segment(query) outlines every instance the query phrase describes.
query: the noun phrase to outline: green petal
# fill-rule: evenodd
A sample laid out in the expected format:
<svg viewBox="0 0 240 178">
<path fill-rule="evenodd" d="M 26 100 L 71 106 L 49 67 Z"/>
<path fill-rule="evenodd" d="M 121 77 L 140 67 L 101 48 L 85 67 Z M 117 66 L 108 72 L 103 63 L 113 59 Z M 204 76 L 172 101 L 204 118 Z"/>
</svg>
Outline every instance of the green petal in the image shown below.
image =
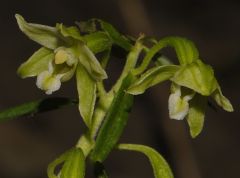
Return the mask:
<svg viewBox="0 0 240 178">
<path fill-rule="evenodd" d="M 125 150 L 134 151 L 140 152 L 147 156 L 152 166 L 155 178 L 172 178 L 174 177 L 172 172 L 167 162 L 166 161 L 157 151 L 150 147 L 142 145 L 132 144 L 121 144 L 117 147 L 121 150 Z"/>
<path fill-rule="evenodd" d="M 220 86 L 218 84 L 218 87 L 216 91 L 212 94 L 212 96 L 220 107 L 221 107 L 225 110 L 229 112 L 233 112 L 234 110 L 232 105 L 231 104 L 231 103 L 222 93 Z"/>
<path fill-rule="evenodd" d="M 197 61 L 187 65 L 182 66 L 180 70 L 177 72 L 176 72 L 174 76 L 171 80 L 175 82 L 177 84 L 181 86 L 184 86 L 193 90 L 205 96 L 208 96 L 212 94 L 215 89 L 216 91 L 217 85 L 217 84 L 216 80 L 214 76 L 214 72 L 211 66 L 205 64 L 199 60 L 197 60 Z"/>
<path fill-rule="evenodd" d="M 202 96 L 198 94 L 197 93 L 191 101 L 190 100 L 189 106 L 190 104 L 189 112 L 187 117 L 187 121 L 190 129 L 190 133 L 192 137 L 193 138 L 194 138 L 200 134 L 203 128 L 204 122 L 205 111 L 207 104 L 207 97 Z"/>
<path fill-rule="evenodd" d="M 80 44 L 78 49 L 79 53 L 79 60 L 82 65 L 83 65 L 90 75 L 91 77 L 97 81 L 100 81 L 107 78 L 107 75 L 103 68 L 102 69 L 101 65 L 91 50 L 85 45 Z"/>
<path fill-rule="evenodd" d="M 77 40 L 82 40 L 82 38 L 79 31 L 77 27 L 73 26 L 69 27 L 64 26 L 63 24 L 58 24 L 57 23 L 56 28 L 59 29 L 60 33 L 65 37 L 70 37 Z"/>
<path fill-rule="evenodd" d="M 51 49 L 55 49 L 59 46 L 63 46 L 65 44 L 65 40 L 62 38 L 60 34 L 56 28 L 44 25 L 29 23 L 27 23 L 21 15 L 17 14 L 15 16 L 17 20 L 18 25 L 21 31 L 26 35 L 32 40 L 47 48 Z"/>
<path fill-rule="evenodd" d="M 135 81 L 128 89 L 127 92 L 136 95 L 141 94 L 145 92 L 145 90 L 170 78 L 174 75 L 179 68 L 178 66 L 174 65 L 166 65 L 164 66 L 160 66 L 154 67 L 150 69 L 143 74 L 142 74 L 140 78 Z"/>
<path fill-rule="evenodd" d="M 81 149 L 79 148 L 75 148 L 71 150 L 67 156 L 62 169 L 61 172 L 60 178 L 84 178 L 85 174 L 85 158 L 83 153 Z"/>
<path fill-rule="evenodd" d="M 77 69 L 76 77 L 77 81 L 77 86 L 79 98 L 79 110 L 82 117 L 86 125 L 89 127 L 91 126 L 92 118 L 95 104 L 96 100 L 96 81 L 95 81 L 90 77 L 88 73 L 85 69 L 81 64 L 78 64 Z"/>
<path fill-rule="evenodd" d="M 54 55 L 53 51 L 46 48 L 41 48 L 33 54 L 27 61 L 22 64 L 21 65 L 18 69 L 17 73 L 23 78 L 36 76 L 37 75 L 44 71 L 48 70 L 48 66 L 50 61 L 53 60 L 54 56 Z"/>
</svg>

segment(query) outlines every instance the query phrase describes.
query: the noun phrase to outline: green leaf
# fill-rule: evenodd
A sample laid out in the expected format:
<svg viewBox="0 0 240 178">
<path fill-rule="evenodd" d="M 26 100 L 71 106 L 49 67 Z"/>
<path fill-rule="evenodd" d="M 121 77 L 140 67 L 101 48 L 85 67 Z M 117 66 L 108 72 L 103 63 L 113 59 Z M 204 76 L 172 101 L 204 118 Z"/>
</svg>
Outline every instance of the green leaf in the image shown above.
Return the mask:
<svg viewBox="0 0 240 178">
<path fill-rule="evenodd" d="M 154 175 L 155 178 L 172 178 L 174 177 L 172 172 L 168 164 L 164 158 L 155 150 L 147 146 L 134 144 L 121 144 L 117 147 L 121 150 L 125 150 L 134 151 L 140 152 L 147 156 L 151 163 L 153 169 Z"/>
<path fill-rule="evenodd" d="M 48 70 L 49 62 L 54 59 L 54 55 L 53 51 L 43 47 L 44 48 L 41 48 L 32 55 L 27 61 L 20 65 L 20 66 L 18 69 L 17 73 L 23 78 L 36 76 L 37 75 L 44 71 Z"/>
<path fill-rule="evenodd" d="M 181 69 L 176 72 L 173 78 L 171 78 L 172 81 L 181 86 L 184 86 L 193 90 L 205 96 L 209 96 L 210 95 L 216 90 L 217 86 L 217 82 L 214 76 L 214 72 L 211 66 L 205 64 L 200 60 L 198 60 L 190 64 L 182 66 Z"/>
<path fill-rule="evenodd" d="M 100 23 L 101 26 L 104 31 L 108 33 L 111 38 L 113 42 L 114 43 L 127 51 L 129 51 L 131 49 L 132 45 L 128 39 L 124 36 L 119 33 L 112 25 L 102 20 L 98 19 L 97 19 Z"/>
<path fill-rule="evenodd" d="M 81 40 L 83 39 L 82 36 L 81 36 L 79 31 L 77 27 L 73 26 L 69 27 L 64 26 L 61 22 L 61 24 L 57 24 L 56 27 L 64 37 L 70 37 L 77 40 Z"/>
<path fill-rule="evenodd" d="M 215 91 L 212 95 L 212 96 L 220 107 L 222 107 L 225 111 L 232 112 L 234 111 L 233 106 L 232 107 L 231 103 L 222 93 L 220 86 L 218 84 L 217 90 L 215 90 Z"/>
<path fill-rule="evenodd" d="M 189 102 L 189 110 L 187 118 L 187 121 L 190 129 L 190 133 L 192 137 L 193 138 L 194 138 L 200 134 L 203 128 L 204 122 L 205 111 L 207 104 L 207 97 L 202 96 L 198 94 L 195 94 L 194 98 Z"/>
<path fill-rule="evenodd" d="M 174 65 L 165 65 L 163 66 L 157 66 L 150 69 L 143 74 L 142 74 L 140 78 L 135 81 L 127 90 L 127 92 L 136 95 L 141 94 L 145 92 L 145 90 L 153 86 L 171 78 L 177 71 L 179 68 L 178 66 Z"/>
<path fill-rule="evenodd" d="M 89 127 L 91 126 L 92 118 L 95 104 L 96 100 L 96 81 L 93 80 L 85 69 L 81 64 L 78 64 L 77 69 L 76 76 L 77 82 L 77 86 L 79 98 L 79 110 L 82 117 L 86 125 Z"/>
<path fill-rule="evenodd" d="M 86 45 L 82 45 L 80 44 L 78 49 L 79 55 L 79 60 L 80 62 L 85 68 L 91 76 L 91 77 L 97 81 L 100 81 L 107 78 L 107 75 L 103 68 L 102 69 L 101 65 L 93 53 Z"/>
<path fill-rule="evenodd" d="M 108 35 L 106 33 L 102 32 L 94 32 L 96 33 L 92 33 L 88 35 L 83 36 L 83 40 L 89 48 L 94 54 L 105 51 L 106 50 L 110 48 L 112 44 L 112 42 Z"/>
<path fill-rule="evenodd" d="M 67 43 L 66 42 L 61 36 L 57 29 L 56 28 L 44 25 L 29 23 L 27 23 L 21 15 L 17 14 L 15 16 L 17 20 L 18 25 L 21 31 L 32 40 L 47 48 L 51 49 L 55 49 L 60 46 L 62 46 Z"/>
<path fill-rule="evenodd" d="M 85 158 L 83 153 L 81 149 L 79 148 L 75 148 L 71 150 L 67 156 L 62 169 L 61 172 L 60 178 L 84 178 L 85 174 Z"/>
<path fill-rule="evenodd" d="M 121 86 L 118 92 L 116 93 L 111 105 L 106 115 L 102 125 L 97 136 L 95 146 L 93 150 L 91 155 L 91 159 L 95 162 L 99 161 L 100 162 L 101 162 L 106 159 L 107 156 L 117 143 L 122 133 L 122 132 L 126 125 L 128 120 L 128 115 L 130 111 L 131 107 L 133 103 L 133 96 L 126 93 L 125 94 L 125 89 L 129 86 L 132 81 L 133 80 L 132 75 L 128 75 L 123 81 Z"/>
<path fill-rule="evenodd" d="M 166 37 L 161 40 L 150 49 L 147 53 L 143 60 L 143 61 L 140 66 L 133 71 L 134 76 L 135 75 L 138 75 L 145 71 L 150 62 L 157 53 L 162 49 L 169 46 L 174 48 L 176 52 L 179 62 L 182 65 L 191 64 L 192 62 L 197 60 L 199 58 L 199 54 L 197 49 L 194 44 L 190 40 L 180 37 L 175 37 L 169 36 L 171 37 Z"/>
<path fill-rule="evenodd" d="M 61 108 L 61 107 L 69 105 L 74 105 L 78 102 L 76 101 L 71 99 L 60 97 L 56 97 L 54 98 L 48 98 L 35 101 L 26 103 L 21 105 L 4 110 L 0 112 L 0 122 L 3 121 L 11 120 L 12 119 L 23 116 L 32 116 L 35 114 L 52 110 Z"/>
<path fill-rule="evenodd" d="M 71 149 L 67 151 L 61 155 L 56 159 L 48 165 L 47 172 L 48 177 L 51 178 L 59 178 L 59 176 L 55 174 L 55 170 L 57 166 L 64 162 L 70 153 L 71 151 Z"/>
</svg>

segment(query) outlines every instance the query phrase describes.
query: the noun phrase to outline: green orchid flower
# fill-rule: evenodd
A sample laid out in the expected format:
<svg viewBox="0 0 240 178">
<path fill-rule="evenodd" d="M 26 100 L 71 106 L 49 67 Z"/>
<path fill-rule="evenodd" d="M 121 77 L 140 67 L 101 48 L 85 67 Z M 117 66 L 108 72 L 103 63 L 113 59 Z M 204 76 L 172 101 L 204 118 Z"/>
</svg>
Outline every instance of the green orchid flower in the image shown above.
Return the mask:
<svg viewBox="0 0 240 178">
<path fill-rule="evenodd" d="M 196 137 L 201 131 L 203 126 L 205 111 L 207 104 L 207 97 L 210 96 L 214 98 L 218 105 L 228 112 L 232 112 L 233 108 L 230 102 L 227 98 L 222 95 L 221 89 L 214 75 L 213 69 L 208 65 L 205 64 L 199 59 L 189 64 L 183 65 L 174 75 L 170 80 L 173 81 L 173 85 L 175 85 L 174 89 L 173 89 L 169 98 L 169 112 L 170 118 L 174 119 L 181 120 L 187 116 L 187 120 L 189 125 L 191 129 L 191 133 L 192 137 Z M 186 90 L 186 88 L 192 92 L 189 94 L 182 94 L 184 89 Z"/>
<path fill-rule="evenodd" d="M 51 94 L 60 89 L 61 83 L 69 80 L 76 74 L 78 94 L 79 94 L 79 110 L 86 124 L 90 126 L 94 107 L 96 99 L 96 83 L 101 81 L 107 78 L 107 74 L 91 50 L 87 45 L 89 43 L 91 48 L 94 49 L 98 46 L 102 46 L 94 42 L 90 36 L 85 37 L 80 35 L 80 33 L 77 27 L 66 27 L 62 24 L 57 24 L 56 27 L 52 27 L 38 24 L 27 23 L 22 16 L 16 14 L 16 18 L 21 31 L 32 40 L 43 46 L 38 50 L 25 62 L 18 68 L 18 73 L 22 78 L 31 77 L 37 77 L 36 86 L 47 93 L 45 94 Z M 95 34 L 95 40 L 99 36 L 103 40 L 104 35 Z M 107 45 L 102 45 L 105 49 Z M 98 48 L 98 52 L 102 50 Z"/>
<path fill-rule="evenodd" d="M 160 41 L 148 52 L 139 68 L 133 70 L 133 74 L 139 74 L 144 71 L 150 60 L 158 51 L 164 47 L 170 46 L 175 49 L 180 65 L 175 65 L 169 64 L 153 67 L 145 72 L 128 88 L 127 92 L 135 95 L 144 93 L 146 89 L 167 80 L 172 81 L 171 93 L 168 101 L 169 115 L 171 119 L 182 120 L 187 116 L 187 121 L 190 128 L 191 137 L 196 137 L 202 130 L 204 121 L 205 109 L 207 105 L 207 97 L 210 96 L 214 98 L 218 105 L 228 112 L 232 112 L 233 108 L 229 100 L 223 95 L 220 87 L 214 75 L 214 72 L 211 66 L 205 64 L 200 60 L 198 51 L 193 43 L 186 39 L 179 37 L 167 37 Z"/>
</svg>

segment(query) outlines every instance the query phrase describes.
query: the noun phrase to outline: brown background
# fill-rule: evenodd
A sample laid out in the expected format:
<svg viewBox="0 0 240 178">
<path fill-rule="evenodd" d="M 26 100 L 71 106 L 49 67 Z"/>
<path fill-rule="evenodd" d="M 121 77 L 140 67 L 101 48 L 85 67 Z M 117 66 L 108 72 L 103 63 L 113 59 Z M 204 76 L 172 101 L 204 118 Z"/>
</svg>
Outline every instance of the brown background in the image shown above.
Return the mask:
<svg viewBox="0 0 240 178">
<path fill-rule="evenodd" d="M 201 58 L 206 62 L 214 66 L 216 75 L 223 89 L 224 94 L 231 100 L 235 108 L 235 113 L 227 113 L 218 108 L 217 113 L 208 107 L 205 125 L 202 135 L 192 141 L 190 137 L 185 122 L 180 122 L 168 119 L 167 102 L 169 94 L 169 83 L 155 87 L 137 98 L 131 116 L 129 123 L 122 137 L 122 142 L 138 143 L 150 145 L 154 147 L 163 154 L 170 163 L 176 178 L 232 178 L 239 177 L 240 161 L 240 145 L 239 138 L 240 132 L 239 107 L 240 41 L 240 1 L 181 0 L 170 0 L 166 1 L 154 0 L 107 0 L 103 1 L 97 0 L 78 1 L 70 0 L 65 1 L 49 0 L 34 1 L 20 0 L 2 0 L 0 7 L 0 55 L 0 110 L 28 101 L 45 97 L 43 92 L 36 88 L 34 79 L 21 80 L 16 74 L 16 68 L 36 50 L 39 46 L 25 37 L 18 29 L 14 17 L 14 13 L 21 13 L 28 21 L 51 25 L 60 22 L 70 25 L 77 20 L 86 20 L 92 17 L 102 18 L 110 22 L 123 32 L 135 36 L 142 32 L 148 35 L 160 38 L 169 35 L 181 35 L 193 40 L 199 48 Z M 61 153 L 75 144 L 79 136 L 84 130 L 83 124 L 78 115 L 77 108 L 64 108 L 64 109 L 38 115 L 33 118 L 24 118 L 0 124 L 0 178 L 46 178 L 46 168 L 48 163 Z M 149 163 L 145 157 L 137 153 L 122 152 L 114 151 L 105 164 L 110 177 L 117 178 L 144 178 L 153 177 Z M 77 97 L 74 79 L 62 86 L 60 91 L 56 92 L 53 96 Z M 117 61 L 112 64 L 113 71 L 118 71 L 121 62 Z M 89 167 L 87 177 L 93 177 Z"/>
</svg>

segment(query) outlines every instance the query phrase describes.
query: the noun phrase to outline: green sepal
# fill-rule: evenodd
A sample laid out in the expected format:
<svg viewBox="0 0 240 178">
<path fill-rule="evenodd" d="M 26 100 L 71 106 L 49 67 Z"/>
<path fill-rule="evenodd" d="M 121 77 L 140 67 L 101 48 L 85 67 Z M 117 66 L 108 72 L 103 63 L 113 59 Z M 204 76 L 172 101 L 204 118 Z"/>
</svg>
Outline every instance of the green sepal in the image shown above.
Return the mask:
<svg viewBox="0 0 240 178">
<path fill-rule="evenodd" d="M 132 144 L 120 144 L 119 146 L 118 144 L 118 149 L 123 150 L 136 151 L 142 153 L 147 156 L 152 166 L 154 175 L 155 178 L 172 178 L 174 177 L 172 172 L 167 162 L 166 161 L 157 151 L 150 147 L 142 145 Z"/>
<path fill-rule="evenodd" d="M 81 149 L 79 148 L 73 148 L 68 154 L 65 161 L 63 166 L 61 170 L 60 178 L 84 178 L 85 174 L 85 157 Z"/>
<path fill-rule="evenodd" d="M 185 38 L 181 37 L 177 37 L 173 36 L 174 37 L 167 37 L 161 40 L 164 44 L 165 42 L 167 46 L 170 46 L 174 48 L 176 52 L 179 62 L 182 65 L 189 64 L 193 62 L 198 59 L 199 59 L 199 53 L 194 43 L 191 41 Z"/>
<path fill-rule="evenodd" d="M 98 162 L 103 162 L 107 157 L 108 155 L 115 146 L 117 143 L 127 123 L 128 119 L 128 115 L 132 106 L 133 102 L 133 95 L 132 95 L 125 93 L 125 89 L 129 86 L 133 79 L 134 79 L 132 75 L 128 75 L 123 81 L 121 86 L 117 93 L 116 93 L 111 105 L 106 115 L 102 125 L 97 136 L 95 146 L 91 154 L 91 159 L 95 162 L 100 161 Z"/>
<path fill-rule="evenodd" d="M 101 65 L 93 53 L 87 46 L 83 44 L 79 44 L 77 49 L 79 54 L 78 55 L 79 60 L 82 65 L 83 65 L 90 75 L 95 81 L 100 81 L 107 78 L 107 75 L 105 71 L 101 66 Z"/>
<path fill-rule="evenodd" d="M 112 44 L 112 42 L 108 35 L 104 32 L 96 32 L 94 33 L 93 33 L 83 36 L 83 40 L 91 51 L 95 54 L 101 52 L 102 52 L 110 48 Z"/>
<path fill-rule="evenodd" d="M 179 66 L 173 65 L 166 65 L 162 66 L 157 66 L 150 69 L 140 76 L 127 90 L 128 93 L 136 95 L 144 93 L 146 89 L 147 89 L 153 86 L 171 78 L 178 70 L 179 68 Z"/>
<path fill-rule="evenodd" d="M 131 49 L 132 45 L 130 42 L 130 40 L 123 35 L 118 32 L 112 25 L 102 20 L 98 19 L 97 20 L 100 24 L 103 30 L 108 33 L 114 44 L 118 45 L 119 46 L 127 51 L 129 51 Z"/>
<path fill-rule="evenodd" d="M 79 110 L 82 117 L 86 125 L 89 127 L 91 126 L 92 118 L 95 104 L 96 100 L 96 81 L 94 81 L 85 69 L 81 64 L 78 64 L 76 73 L 77 87 L 79 99 Z"/>
<path fill-rule="evenodd" d="M 61 35 L 58 30 L 54 27 L 43 25 L 31 23 L 27 23 L 21 15 L 17 14 L 15 16 L 17 20 L 18 25 L 21 31 L 32 40 L 47 48 L 51 49 L 55 49 L 60 46 L 62 46 L 67 43 L 66 42 L 61 36 Z"/>
<path fill-rule="evenodd" d="M 213 94 L 212 95 L 212 96 L 215 100 L 217 104 L 225 110 L 225 111 L 232 112 L 234 111 L 233 106 L 232 107 L 231 103 L 222 93 L 220 86 L 218 84 L 217 90 L 215 90 Z"/>
<path fill-rule="evenodd" d="M 199 94 L 195 94 L 195 95 L 191 101 L 190 99 L 189 105 L 189 109 L 187 118 L 187 122 L 189 126 L 190 130 L 190 133 L 192 137 L 193 138 L 197 137 L 201 132 L 203 128 L 204 122 L 205 111 L 207 104 L 207 97 L 203 96 L 202 96 Z"/>
<path fill-rule="evenodd" d="M 70 37 L 76 40 L 82 40 L 82 36 L 81 36 L 79 31 L 77 27 L 73 26 L 69 27 L 64 26 L 61 22 L 61 24 L 57 24 L 56 27 L 64 37 Z"/>
<path fill-rule="evenodd" d="M 173 78 L 171 78 L 172 81 L 181 86 L 183 86 L 191 89 L 201 94 L 201 95 L 208 96 L 212 94 L 217 88 L 217 82 L 214 76 L 214 72 L 211 66 L 205 64 L 200 60 L 198 60 L 194 62 L 193 63 L 182 66 L 181 69 L 176 72 Z"/>
<path fill-rule="evenodd" d="M 36 76 L 42 72 L 48 70 L 49 62 L 54 59 L 54 54 L 52 50 L 42 47 L 33 54 L 27 61 L 20 65 L 20 66 L 17 71 L 18 75 L 19 75 L 23 78 L 29 77 L 33 77 Z"/>
<path fill-rule="evenodd" d="M 18 117 L 24 116 L 26 117 L 33 116 L 38 113 L 45 112 L 61 108 L 62 107 L 70 105 L 74 105 L 78 103 L 77 101 L 72 99 L 60 97 L 53 97 L 55 98 L 50 98 L 42 99 L 26 103 L 10 108 L 7 109 L 0 112 L 0 122 L 4 121 L 11 120 Z"/>
</svg>

